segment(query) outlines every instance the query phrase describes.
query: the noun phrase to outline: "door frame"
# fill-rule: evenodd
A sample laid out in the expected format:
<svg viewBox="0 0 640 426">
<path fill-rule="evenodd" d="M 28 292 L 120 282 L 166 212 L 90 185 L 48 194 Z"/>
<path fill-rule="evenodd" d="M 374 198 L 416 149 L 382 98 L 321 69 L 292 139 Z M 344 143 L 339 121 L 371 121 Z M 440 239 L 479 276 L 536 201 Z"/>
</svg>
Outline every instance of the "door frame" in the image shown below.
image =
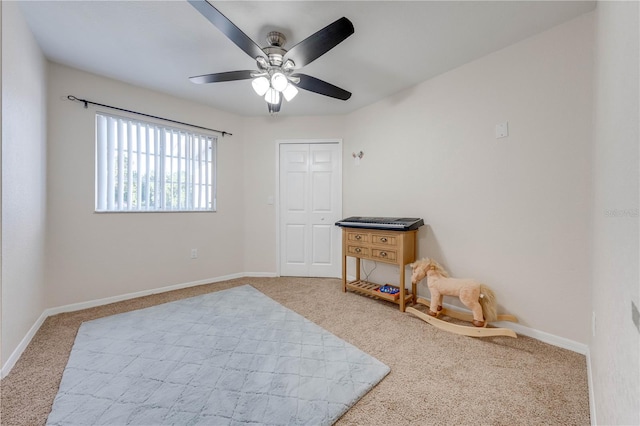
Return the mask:
<svg viewBox="0 0 640 426">
<path fill-rule="evenodd" d="M 342 217 L 342 192 L 343 187 L 342 183 L 343 169 L 343 140 L 340 138 L 328 138 L 324 139 L 281 139 L 275 141 L 276 173 L 275 209 L 276 231 L 276 276 L 281 277 L 280 256 L 281 243 L 280 238 L 280 149 L 281 145 L 288 144 L 337 144 L 341 153 L 339 157 L 339 180 L 340 200 L 339 213 Z M 337 258 L 341 262 L 341 255 Z"/>
</svg>

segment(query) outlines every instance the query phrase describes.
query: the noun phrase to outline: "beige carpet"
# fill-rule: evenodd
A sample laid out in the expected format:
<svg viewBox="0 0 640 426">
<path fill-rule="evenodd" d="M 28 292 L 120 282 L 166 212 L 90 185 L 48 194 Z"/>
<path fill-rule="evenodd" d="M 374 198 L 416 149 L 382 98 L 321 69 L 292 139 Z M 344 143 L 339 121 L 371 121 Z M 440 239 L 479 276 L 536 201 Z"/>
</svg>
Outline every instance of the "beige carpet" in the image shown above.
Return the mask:
<svg viewBox="0 0 640 426">
<path fill-rule="evenodd" d="M 1 383 L 0 424 L 5 425 L 43 425 L 48 415 L 79 326 L 84 321 L 241 285 L 248 284 L 383 362 L 391 368 L 391 373 L 340 419 L 337 425 L 514 425 L 519 424 L 586 425 L 590 424 L 585 356 L 521 336 L 517 338 L 497 337 L 480 339 L 454 335 L 437 329 L 409 314 L 401 313 L 396 305 L 351 293 L 341 293 L 341 280 L 331 279 L 280 278 L 243 278 L 125 301 L 101 307 L 54 316 L 47 319 L 9 375 Z"/>
</svg>

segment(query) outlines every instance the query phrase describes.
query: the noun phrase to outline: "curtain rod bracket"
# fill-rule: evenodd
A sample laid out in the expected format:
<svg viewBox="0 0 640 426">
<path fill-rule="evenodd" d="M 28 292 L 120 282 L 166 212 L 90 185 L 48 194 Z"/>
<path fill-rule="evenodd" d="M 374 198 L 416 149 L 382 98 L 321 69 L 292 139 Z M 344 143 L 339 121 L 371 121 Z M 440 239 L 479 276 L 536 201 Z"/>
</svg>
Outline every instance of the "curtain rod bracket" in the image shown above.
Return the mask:
<svg viewBox="0 0 640 426">
<path fill-rule="evenodd" d="M 233 134 L 228 132 L 204 127 L 187 123 L 165 118 L 148 114 L 121 108 L 103 104 L 84 99 L 78 98 L 72 95 L 68 95 L 67 98 L 68 100 L 80 102 L 84 104 L 84 108 L 87 109 L 89 104 L 91 104 L 108 108 L 144 116 L 165 121 L 188 126 L 191 127 L 202 129 L 218 133 L 220 133 L 223 137 L 227 135 L 232 136 Z"/>
</svg>

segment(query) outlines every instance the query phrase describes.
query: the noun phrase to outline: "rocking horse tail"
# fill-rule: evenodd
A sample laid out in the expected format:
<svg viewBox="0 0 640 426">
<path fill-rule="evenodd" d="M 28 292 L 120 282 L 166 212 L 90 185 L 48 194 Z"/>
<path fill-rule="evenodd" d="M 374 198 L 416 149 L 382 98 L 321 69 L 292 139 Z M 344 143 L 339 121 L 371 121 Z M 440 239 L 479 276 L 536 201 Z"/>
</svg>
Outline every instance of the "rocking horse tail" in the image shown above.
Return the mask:
<svg viewBox="0 0 640 426">
<path fill-rule="evenodd" d="M 480 287 L 481 296 L 479 301 L 482 307 L 484 317 L 486 322 L 493 322 L 497 320 L 497 303 L 495 294 L 492 289 L 482 283 Z"/>
</svg>

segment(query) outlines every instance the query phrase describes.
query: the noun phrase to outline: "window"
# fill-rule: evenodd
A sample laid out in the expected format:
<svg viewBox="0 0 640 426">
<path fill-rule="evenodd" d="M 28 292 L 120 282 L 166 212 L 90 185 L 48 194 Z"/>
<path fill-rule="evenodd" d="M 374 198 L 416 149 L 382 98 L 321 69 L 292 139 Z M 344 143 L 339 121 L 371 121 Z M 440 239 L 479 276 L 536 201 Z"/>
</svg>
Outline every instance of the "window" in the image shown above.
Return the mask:
<svg viewBox="0 0 640 426">
<path fill-rule="evenodd" d="M 97 212 L 146 212 L 169 211 L 216 211 L 215 165 L 216 161 L 216 137 L 123 117 L 96 113 L 96 201 L 95 208 Z"/>
</svg>

